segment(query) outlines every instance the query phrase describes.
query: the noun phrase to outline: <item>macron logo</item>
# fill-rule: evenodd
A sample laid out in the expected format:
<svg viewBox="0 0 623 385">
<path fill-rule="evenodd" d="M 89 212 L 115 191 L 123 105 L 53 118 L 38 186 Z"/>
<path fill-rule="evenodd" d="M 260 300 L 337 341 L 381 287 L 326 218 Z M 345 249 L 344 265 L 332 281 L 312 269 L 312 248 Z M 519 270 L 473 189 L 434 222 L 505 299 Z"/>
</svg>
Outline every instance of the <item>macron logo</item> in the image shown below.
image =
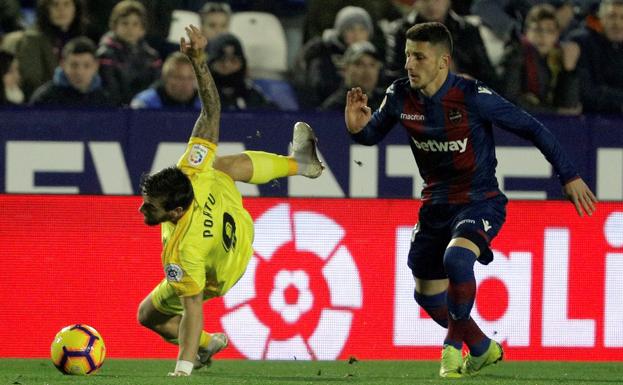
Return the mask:
<svg viewBox="0 0 623 385">
<path fill-rule="evenodd" d="M 411 114 L 401 113 L 400 118 L 400 119 L 404 120 L 419 121 L 424 121 L 425 119 L 424 115 L 420 114 Z"/>
<path fill-rule="evenodd" d="M 487 88 L 482 86 L 478 86 L 477 91 L 478 93 L 491 94 L 492 94 L 491 90 L 490 90 Z"/>
<path fill-rule="evenodd" d="M 488 221 L 484 219 L 482 219 L 483 226 L 486 233 L 489 229 L 491 229 L 492 227 L 489 222 L 490 221 Z"/>
<path fill-rule="evenodd" d="M 457 152 L 461 153 L 465 152 L 467 146 L 468 138 L 466 138 L 459 140 L 441 142 L 431 139 L 427 141 L 418 141 L 413 138 L 411 138 L 416 148 L 417 148 L 423 151 L 442 152 Z"/>
</svg>

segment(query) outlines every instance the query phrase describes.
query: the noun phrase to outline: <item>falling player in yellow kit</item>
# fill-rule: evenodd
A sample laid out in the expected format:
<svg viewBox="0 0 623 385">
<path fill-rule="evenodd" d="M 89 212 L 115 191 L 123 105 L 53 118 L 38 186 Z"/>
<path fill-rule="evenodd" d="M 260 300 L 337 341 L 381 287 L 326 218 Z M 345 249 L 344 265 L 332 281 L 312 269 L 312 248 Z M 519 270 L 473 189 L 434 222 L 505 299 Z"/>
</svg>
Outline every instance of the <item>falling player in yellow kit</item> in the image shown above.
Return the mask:
<svg viewBox="0 0 623 385">
<path fill-rule="evenodd" d="M 211 334 L 203 330 L 203 301 L 223 295 L 242 277 L 253 252 L 252 245 L 254 234 L 252 219 L 243 206 L 241 196 L 233 181 L 263 183 L 278 177 L 301 175 L 313 178 L 318 177 L 323 170 L 316 154 L 316 139 L 310 127 L 301 121 L 295 124 L 290 157 L 260 152 L 247 151 L 241 154 L 223 157 L 216 157 L 220 119 L 220 105 L 219 96 L 206 62 L 204 51 L 206 40 L 196 27 L 190 26 L 185 29 L 189 40 L 181 39 L 180 50 L 191 60 L 197 80 L 202 109 L 194 127 L 186 151 L 176 165 L 144 177 L 141 183 L 143 201 L 140 210 L 147 225 L 161 224 L 163 248 L 162 256 L 165 278 L 141 303 L 138 310 L 138 320 L 144 326 L 156 332 L 168 341 L 179 345 L 177 364 L 170 376 L 187 376 L 195 369 L 209 364 L 212 356 L 227 346 L 227 337 L 222 333 Z"/>
</svg>

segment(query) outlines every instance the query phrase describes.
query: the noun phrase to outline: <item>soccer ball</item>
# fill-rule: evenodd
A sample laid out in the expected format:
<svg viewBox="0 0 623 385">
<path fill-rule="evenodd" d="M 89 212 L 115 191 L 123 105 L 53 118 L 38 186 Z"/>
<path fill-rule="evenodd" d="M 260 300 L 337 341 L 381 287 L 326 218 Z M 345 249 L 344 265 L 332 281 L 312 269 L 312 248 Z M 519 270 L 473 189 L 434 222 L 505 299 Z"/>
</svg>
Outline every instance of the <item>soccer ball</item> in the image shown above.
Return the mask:
<svg viewBox="0 0 623 385">
<path fill-rule="evenodd" d="M 103 339 L 97 331 L 92 327 L 82 324 L 76 324 L 62 328 L 56 335 L 51 346 L 51 357 L 52 361 L 58 370 L 65 374 L 76 375 L 87 375 L 94 374 L 103 364 L 106 351 Z"/>
</svg>

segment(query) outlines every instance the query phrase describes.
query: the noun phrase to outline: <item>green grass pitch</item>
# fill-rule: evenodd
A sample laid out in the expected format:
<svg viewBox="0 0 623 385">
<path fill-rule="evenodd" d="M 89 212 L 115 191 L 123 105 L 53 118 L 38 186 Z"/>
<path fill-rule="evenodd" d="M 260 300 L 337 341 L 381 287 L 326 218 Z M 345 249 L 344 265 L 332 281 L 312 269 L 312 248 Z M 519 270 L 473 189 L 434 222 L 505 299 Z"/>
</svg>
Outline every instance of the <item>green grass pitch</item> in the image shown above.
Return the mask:
<svg viewBox="0 0 623 385">
<path fill-rule="evenodd" d="M 57 371 L 49 360 L 23 359 L 0 359 L 0 385 L 50 385 L 65 384 L 140 385 L 203 384 L 207 385 L 236 384 L 290 384 L 294 385 L 305 384 L 385 384 L 390 385 L 411 384 L 441 384 L 456 383 L 511 385 L 530 385 L 567 384 L 572 385 L 623 384 L 623 363 L 529 362 L 504 362 L 486 369 L 478 377 L 453 380 L 445 380 L 437 377 L 438 362 L 428 361 L 359 361 L 351 363 L 347 361 L 260 361 L 226 360 L 216 361 L 211 368 L 197 371 L 190 378 L 167 378 L 166 373 L 174 368 L 174 360 L 107 360 L 99 373 L 88 377 L 66 376 Z"/>
</svg>

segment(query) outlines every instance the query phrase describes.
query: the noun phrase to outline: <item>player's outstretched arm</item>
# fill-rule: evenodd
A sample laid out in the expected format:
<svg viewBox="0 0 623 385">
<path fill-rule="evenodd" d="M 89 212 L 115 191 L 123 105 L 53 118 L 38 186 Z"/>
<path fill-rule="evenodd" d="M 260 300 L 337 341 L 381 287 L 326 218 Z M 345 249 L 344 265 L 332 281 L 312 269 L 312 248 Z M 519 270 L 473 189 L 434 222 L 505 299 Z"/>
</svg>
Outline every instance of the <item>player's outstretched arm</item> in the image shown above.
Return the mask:
<svg viewBox="0 0 623 385">
<path fill-rule="evenodd" d="M 194 362 L 196 358 L 199 346 L 199 341 L 203 325 L 203 293 L 192 296 L 186 296 L 180 297 L 181 302 L 184 309 L 184 313 L 180 322 L 179 331 L 179 351 L 177 364 L 174 372 L 168 374 L 171 376 L 187 376 L 191 374 Z"/>
<path fill-rule="evenodd" d="M 357 87 L 347 91 L 345 113 L 345 121 L 348 131 L 353 134 L 360 132 L 366 125 L 370 121 L 372 112 L 370 107 L 367 105 L 368 99 L 366 94 L 358 87 Z"/>
<path fill-rule="evenodd" d="M 563 187 L 563 191 L 568 198 L 574 205 L 579 215 L 582 216 L 584 212 L 590 215 L 596 210 L 595 203 L 597 203 L 597 199 L 593 193 L 581 178 L 577 178 L 567 183 Z"/>
<path fill-rule="evenodd" d="M 189 41 L 182 37 L 180 43 L 180 51 L 188 57 L 193 67 L 198 83 L 198 91 L 202 104 L 202 109 L 193 129 L 192 136 L 206 139 L 213 143 L 218 143 L 221 104 L 218 92 L 206 61 L 205 48 L 207 44 L 207 40 L 196 26 L 191 25 L 185 28 Z"/>
</svg>

